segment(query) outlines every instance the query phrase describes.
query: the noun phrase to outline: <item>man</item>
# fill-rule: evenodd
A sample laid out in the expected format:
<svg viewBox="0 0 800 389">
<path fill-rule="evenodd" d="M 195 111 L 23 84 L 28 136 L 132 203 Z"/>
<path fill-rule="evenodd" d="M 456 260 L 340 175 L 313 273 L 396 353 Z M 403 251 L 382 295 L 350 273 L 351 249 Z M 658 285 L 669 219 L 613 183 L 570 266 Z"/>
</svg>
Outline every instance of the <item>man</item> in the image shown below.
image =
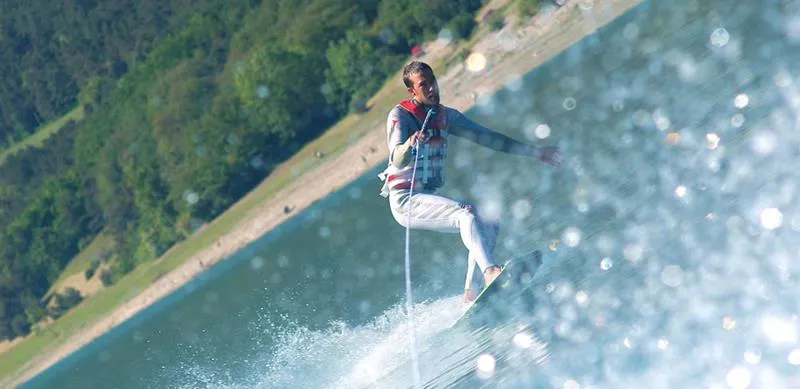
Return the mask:
<svg viewBox="0 0 800 389">
<path fill-rule="evenodd" d="M 455 135 L 498 151 L 537 158 L 541 161 L 558 167 L 561 162 L 558 147 L 539 148 L 521 143 L 467 119 L 460 111 L 439 104 L 440 100 L 438 83 L 430 66 L 422 62 L 414 61 L 404 67 L 402 78 L 410 97 L 393 108 L 389 114 L 387 122 L 387 143 L 389 151 L 388 167 L 380 176 L 384 183 L 381 193 L 384 197 L 388 196 L 392 215 L 399 224 L 406 227 L 452 233 L 459 233 L 469 253 L 464 298 L 465 303 L 475 299 L 471 286 L 475 264 L 481 270 L 485 285 L 489 285 L 503 269 L 493 261 L 492 252 L 499 227 L 481 220 L 474 206 L 435 194 L 436 190 L 444 184 L 444 172 L 448 135 Z"/>
</svg>

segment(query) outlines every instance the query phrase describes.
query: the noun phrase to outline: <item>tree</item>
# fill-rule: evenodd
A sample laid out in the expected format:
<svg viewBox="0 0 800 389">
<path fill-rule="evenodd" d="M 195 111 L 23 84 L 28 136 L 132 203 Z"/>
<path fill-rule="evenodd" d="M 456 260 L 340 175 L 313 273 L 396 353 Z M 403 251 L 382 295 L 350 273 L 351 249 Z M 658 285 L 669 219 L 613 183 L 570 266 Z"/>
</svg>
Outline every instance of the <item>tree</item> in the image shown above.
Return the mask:
<svg viewBox="0 0 800 389">
<path fill-rule="evenodd" d="M 30 325 L 34 325 L 44 319 L 48 314 L 46 307 L 42 304 L 40 300 L 30 294 L 25 294 L 22 299 L 22 304 L 24 308 L 26 314 L 27 320 Z"/>
<path fill-rule="evenodd" d="M 301 49 L 274 45 L 262 45 L 252 53 L 241 70 L 236 72 L 235 81 L 239 98 L 245 110 L 248 122 L 254 132 L 265 135 L 268 139 L 277 141 L 272 146 L 286 145 L 313 122 L 315 112 L 324 111 L 324 100 L 319 87 L 323 78 L 321 58 L 316 58 Z"/>
<path fill-rule="evenodd" d="M 420 43 L 426 39 L 437 35 L 444 26 L 453 18 L 463 12 L 474 13 L 481 5 L 481 0 L 458 0 L 454 1 L 442 0 L 432 0 L 421 2 L 410 0 L 396 0 L 394 1 L 382 1 L 379 10 L 379 25 L 381 35 L 389 45 L 395 46 L 399 50 L 408 50 L 412 45 Z"/>
<path fill-rule="evenodd" d="M 390 53 L 387 46 L 381 44 L 377 37 L 371 34 L 365 29 L 347 30 L 345 37 L 329 46 L 326 55 L 328 66 L 326 77 L 328 88 L 324 90 L 327 101 L 331 104 L 340 112 L 346 112 L 350 102 L 355 95 L 362 99 L 375 93 L 382 85 L 389 73 L 399 65 L 402 57 Z"/>
</svg>

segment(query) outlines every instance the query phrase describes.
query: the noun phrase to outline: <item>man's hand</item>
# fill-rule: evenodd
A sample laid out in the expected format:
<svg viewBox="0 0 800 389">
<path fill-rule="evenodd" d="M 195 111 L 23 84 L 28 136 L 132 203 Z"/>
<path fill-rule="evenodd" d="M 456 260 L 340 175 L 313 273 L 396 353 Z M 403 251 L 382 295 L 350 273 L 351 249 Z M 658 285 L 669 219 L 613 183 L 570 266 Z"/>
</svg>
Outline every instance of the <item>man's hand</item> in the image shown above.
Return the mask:
<svg viewBox="0 0 800 389">
<path fill-rule="evenodd" d="M 411 134 L 411 135 L 409 139 L 412 145 L 418 144 L 417 143 L 417 141 L 420 145 L 426 141 L 426 136 L 425 131 L 421 130 L 419 130 Z"/>
<path fill-rule="evenodd" d="M 561 156 L 559 148 L 556 146 L 551 146 L 547 147 L 543 147 L 538 149 L 538 159 L 543 162 L 551 165 L 555 167 L 560 166 L 561 162 Z"/>
</svg>

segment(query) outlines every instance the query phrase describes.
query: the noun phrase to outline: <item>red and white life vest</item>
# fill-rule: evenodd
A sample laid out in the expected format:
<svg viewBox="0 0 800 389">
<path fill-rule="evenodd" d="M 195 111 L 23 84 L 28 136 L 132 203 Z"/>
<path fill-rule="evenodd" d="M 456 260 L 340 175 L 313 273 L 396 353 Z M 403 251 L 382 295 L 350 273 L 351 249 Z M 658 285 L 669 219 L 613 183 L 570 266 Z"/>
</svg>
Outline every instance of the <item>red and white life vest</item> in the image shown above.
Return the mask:
<svg viewBox="0 0 800 389">
<path fill-rule="evenodd" d="M 426 128 L 426 142 L 419 145 L 417 152 L 417 167 L 414 187 L 415 191 L 421 189 L 433 190 L 444 185 L 445 163 L 447 148 L 448 124 L 448 114 L 444 106 L 438 105 L 435 116 L 431 117 Z M 408 189 L 412 186 L 411 182 L 413 165 L 413 158 L 411 163 L 401 169 L 393 166 L 390 159 L 388 168 L 381 174 L 385 177 L 384 194 L 390 189 Z M 427 114 L 426 108 L 410 99 L 405 99 L 399 105 L 404 111 L 413 116 L 417 124 L 416 128 L 409 129 L 409 135 L 421 128 Z"/>
</svg>

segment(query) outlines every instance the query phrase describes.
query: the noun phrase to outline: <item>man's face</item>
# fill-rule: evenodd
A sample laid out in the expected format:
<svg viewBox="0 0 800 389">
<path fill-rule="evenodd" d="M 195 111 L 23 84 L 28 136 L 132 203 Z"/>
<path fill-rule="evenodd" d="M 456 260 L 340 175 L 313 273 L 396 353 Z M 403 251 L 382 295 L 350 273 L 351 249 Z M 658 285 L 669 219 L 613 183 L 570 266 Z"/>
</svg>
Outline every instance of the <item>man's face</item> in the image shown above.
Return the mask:
<svg viewBox="0 0 800 389">
<path fill-rule="evenodd" d="M 412 84 L 407 90 L 416 100 L 426 105 L 438 105 L 440 100 L 438 84 L 434 75 L 428 71 L 423 71 L 412 74 L 409 78 Z"/>
</svg>

